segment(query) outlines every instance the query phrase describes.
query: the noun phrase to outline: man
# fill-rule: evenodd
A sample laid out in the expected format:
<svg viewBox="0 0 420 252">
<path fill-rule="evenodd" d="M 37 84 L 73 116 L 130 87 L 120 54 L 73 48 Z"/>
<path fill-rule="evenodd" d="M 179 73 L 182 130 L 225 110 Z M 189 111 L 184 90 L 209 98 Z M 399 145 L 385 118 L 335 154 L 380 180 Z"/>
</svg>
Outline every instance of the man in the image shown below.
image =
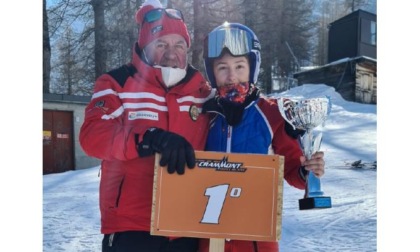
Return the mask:
<svg viewBox="0 0 420 252">
<path fill-rule="evenodd" d="M 154 160 L 153 154 L 157 152 L 161 154 L 160 165 L 167 167 L 169 173 L 183 174 L 186 166 L 192 169 L 195 165 L 194 150 L 203 150 L 207 135 L 209 120 L 208 116 L 200 113 L 203 103 L 213 96 L 211 88 L 202 75 L 187 62 L 187 51 L 190 45 L 190 38 L 181 12 L 174 9 L 164 9 L 157 0 L 147 0 L 136 14 L 136 21 L 141 27 L 131 63 L 111 71 L 99 77 L 96 81 L 92 98 L 85 111 L 85 120 L 80 131 L 80 143 L 87 155 L 102 159 L 100 189 L 101 231 L 104 235 L 102 251 L 116 251 L 121 252 L 138 251 L 197 251 L 197 239 L 189 238 L 170 238 L 150 235 L 150 221 L 153 192 Z"/>
</svg>

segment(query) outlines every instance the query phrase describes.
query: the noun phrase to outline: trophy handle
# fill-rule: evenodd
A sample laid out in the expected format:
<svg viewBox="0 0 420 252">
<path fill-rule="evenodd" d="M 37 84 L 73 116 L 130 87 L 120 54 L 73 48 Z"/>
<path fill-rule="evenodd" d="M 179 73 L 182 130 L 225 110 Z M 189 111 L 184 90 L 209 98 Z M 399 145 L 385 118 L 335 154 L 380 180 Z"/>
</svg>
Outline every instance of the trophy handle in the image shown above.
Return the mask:
<svg viewBox="0 0 420 252">
<path fill-rule="evenodd" d="M 314 137 L 313 142 L 313 152 L 312 154 L 318 151 L 319 151 L 321 145 L 322 139 L 322 132 L 319 133 Z"/>
<path fill-rule="evenodd" d="M 295 106 L 294 102 L 290 99 L 284 97 L 280 97 L 278 100 L 278 104 L 279 110 L 282 116 L 285 120 L 288 123 L 292 126 L 295 131 L 297 129 L 293 120 L 293 113 L 294 115 L 293 109 Z"/>
</svg>

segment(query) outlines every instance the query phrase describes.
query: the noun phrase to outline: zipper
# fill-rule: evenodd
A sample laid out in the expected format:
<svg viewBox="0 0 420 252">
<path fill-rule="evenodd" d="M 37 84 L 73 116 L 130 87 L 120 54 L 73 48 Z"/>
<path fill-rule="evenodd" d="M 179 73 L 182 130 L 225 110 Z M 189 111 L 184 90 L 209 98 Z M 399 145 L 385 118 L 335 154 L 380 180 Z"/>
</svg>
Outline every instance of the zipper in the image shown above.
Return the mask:
<svg viewBox="0 0 420 252">
<path fill-rule="evenodd" d="M 227 142 L 226 151 L 227 153 L 231 153 L 231 149 L 232 133 L 232 126 L 230 125 L 228 125 L 227 130 Z"/>
<path fill-rule="evenodd" d="M 115 233 L 113 233 L 109 235 L 108 246 L 111 247 L 112 247 L 113 243 L 113 241 Z"/>
<path fill-rule="evenodd" d="M 120 183 L 118 190 L 118 194 L 116 200 L 116 207 L 118 207 L 120 198 L 122 191 L 122 187 L 124 183 L 125 177 L 123 177 Z"/>
</svg>

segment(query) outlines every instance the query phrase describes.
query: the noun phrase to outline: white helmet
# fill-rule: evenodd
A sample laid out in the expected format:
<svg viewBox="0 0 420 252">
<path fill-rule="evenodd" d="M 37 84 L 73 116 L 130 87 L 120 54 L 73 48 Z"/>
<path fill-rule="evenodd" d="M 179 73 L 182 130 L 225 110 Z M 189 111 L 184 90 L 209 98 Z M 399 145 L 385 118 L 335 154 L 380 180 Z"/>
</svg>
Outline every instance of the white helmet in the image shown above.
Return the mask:
<svg viewBox="0 0 420 252">
<path fill-rule="evenodd" d="M 248 56 L 250 65 L 250 76 L 249 83 L 253 83 L 256 84 L 260 68 L 261 60 L 260 52 L 261 48 L 259 40 L 253 31 L 246 26 L 238 23 L 231 23 L 225 22 L 224 24 L 217 27 L 210 32 L 205 39 L 204 44 L 204 51 L 203 55 L 207 77 L 213 87 L 217 87 L 213 71 L 213 67 L 212 64 L 214 59 L 219 57 L 225 48 L 234 56 Z"/>
</svg>

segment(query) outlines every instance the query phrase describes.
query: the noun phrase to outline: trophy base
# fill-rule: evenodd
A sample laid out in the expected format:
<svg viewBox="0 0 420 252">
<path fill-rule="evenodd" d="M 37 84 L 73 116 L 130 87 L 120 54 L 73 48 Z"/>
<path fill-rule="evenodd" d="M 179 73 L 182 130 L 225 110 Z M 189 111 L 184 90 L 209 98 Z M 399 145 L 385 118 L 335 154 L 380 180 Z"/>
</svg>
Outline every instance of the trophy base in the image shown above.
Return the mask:
<svg viewBox="0 0 420 252">
<path fill-rule="evenodd" d="M 316 197 L 304 198 L 299 200 L 299 210 L 315 209 L 324 208 L 331 208 L 331 197 L 327 197 L 323 196 L 324 197 Z"/>
</svg>

